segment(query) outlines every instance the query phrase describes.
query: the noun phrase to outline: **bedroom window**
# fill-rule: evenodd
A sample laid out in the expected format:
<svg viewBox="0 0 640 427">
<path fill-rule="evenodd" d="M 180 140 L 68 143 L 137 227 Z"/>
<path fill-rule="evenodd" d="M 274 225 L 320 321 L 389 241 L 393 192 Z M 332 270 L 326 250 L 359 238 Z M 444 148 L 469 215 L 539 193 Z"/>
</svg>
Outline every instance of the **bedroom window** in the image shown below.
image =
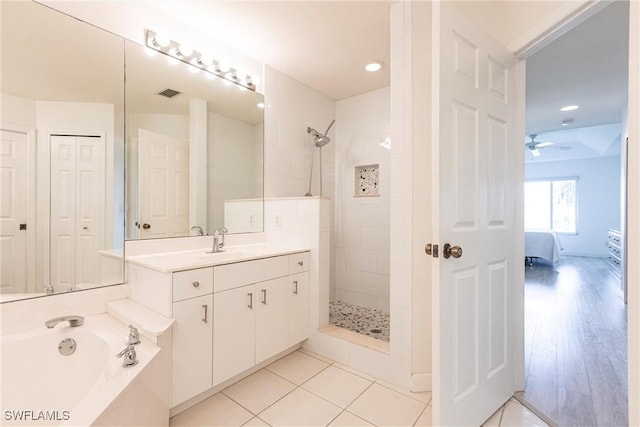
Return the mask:
<svg viewBox="0 0 640 427">
<path fill-rule="evenodd" d="M 577 233 L 576 218 L 577 207 L 576 198 L 577 179 L 562 179 L 558 180 L 530 181 L 525 182 L 525 229 L 550 229 L 560 233 Z"/>
</svg>

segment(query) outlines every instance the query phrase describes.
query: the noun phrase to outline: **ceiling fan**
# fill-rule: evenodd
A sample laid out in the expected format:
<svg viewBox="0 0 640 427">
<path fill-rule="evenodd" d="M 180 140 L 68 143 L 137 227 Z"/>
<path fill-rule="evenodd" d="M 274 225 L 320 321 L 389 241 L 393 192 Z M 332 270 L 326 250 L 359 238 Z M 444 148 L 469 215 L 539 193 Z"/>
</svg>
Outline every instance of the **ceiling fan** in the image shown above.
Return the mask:
<svg viewBox="0 0 640 427">
<path fill-rule="evenodd" d="M 550 141 L 542 142 L 534 141 L 538 134 L 530 134 L 531 141 L 525 143 L 525 147 L 529 150 L 533 157 L 539 157 L 541 153 L 540 152 L 541 149 L 549 149 L 569 150 L 573 147 L 567 146 L 563 146 L 555 145 L 555 143 Z"/>
</svg>

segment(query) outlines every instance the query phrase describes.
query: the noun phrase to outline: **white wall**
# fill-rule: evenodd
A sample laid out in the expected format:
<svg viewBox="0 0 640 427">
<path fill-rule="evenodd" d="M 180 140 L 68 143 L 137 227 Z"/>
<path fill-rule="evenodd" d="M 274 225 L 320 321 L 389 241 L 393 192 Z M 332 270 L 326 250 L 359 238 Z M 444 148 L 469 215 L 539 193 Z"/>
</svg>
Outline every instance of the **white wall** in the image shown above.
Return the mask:
<svg viewBox="0 0 640 427">
<path fill-rule="evenodd" d="M 262 136 L 256 128 L 262 129 L 262 125 L 255 126 L 213 113 L 208 113 L 208 138 L 207 163 L 209 170 L 216 173 L 208 173 L 207 193 L 208 197 L 207 216 L 207 230 L 210 234 L 215 228 L 223 227 L 224 209 L 224 200 L 245 199 L 262 197 L 262 188 L 256 188 L 256 182 L 263 176 L 261 165 L 255 160 L 262 157 Z"/>
<path fill-rule="evenodd" d="M 323 133 L 335 115 L 335 102 L 292 78 L 270 67 L 265 68 L 265 100 L 267 104 L 265 111 L 265 197 L 291 197 L 304 196 L 308 190 L 313 142 L 313 137 L 307 133 L 307 127 L 311 127 Z M 335 127 L 329 132 L 332 142 L 322 148 L 323 176 L 323 196 L 333 198 L 334 188 L 334 179 Z M 312 195 L 319 196 L 319 150 L 315 148 Z"/>
<path fill-rule="evenodd" d="M 36 105 L 34 100 L 24 98 L 2 93 L 0 93 L 0 123 L 22 126 L 30 128 L 35 128 L 36 124 Z"/>
<path fill-rule="evenodd" d="M 577 177 L 577 221 L 578 231 L 577 235 L 565 234 L 559 234 L 558 237 L 563 248 L 562 254 L 569 255 L 607 257 L 607 229 L 613 229 L 620 230 L 620 157 L 611 157 L 584 159 L 566 161 L 526 163 L 525 179 L 549 179 L 556 178 Z"/>
<path fill-rule="evenodd" d="M 390 87 L 381 89 L 338 101 L 336 105 L 336 125 L 335 159 L 336 167 L 335 214 L 332 261 L 334 265 L 332 289 L 332 298 L 352 304 L 379 309 L 389 313 L 390 299 L 389 277 L 390 189 L 390 150 L 379 144 L 391 135 L 390 114 Z M 379 197 L 355 197 L 355 166 L 379 164 Z"/>
</svg>

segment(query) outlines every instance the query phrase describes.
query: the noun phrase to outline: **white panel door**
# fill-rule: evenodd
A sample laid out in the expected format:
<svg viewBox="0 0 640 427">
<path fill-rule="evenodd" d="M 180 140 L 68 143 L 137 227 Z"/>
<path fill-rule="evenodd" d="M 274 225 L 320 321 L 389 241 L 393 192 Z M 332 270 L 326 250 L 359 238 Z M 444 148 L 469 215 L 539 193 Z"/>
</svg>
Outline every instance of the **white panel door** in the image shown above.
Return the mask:
<svg viewBox="0 0 640 427">
<path fill-rule="evenodd" d="M 259 302 L 253 285 L 249 285 L 220 292 L 214 293 L 213 353 L 213 386 L 220 383 L 254 366 L 255 362 L 255 337 L 256 329 L 255 312 Z"/>
<path fill-rule="evenodd" d="M 440 252 L 434 266 L 434 425 L 480 425 L 513 394 L 515 388 L 513 310 L 514 264 L 523 261 L 514 259 L 513 250 L 517 237 L 514 222 L 514 198 L 516 177 L 510 177 L 508 165 L 518 159 L 515 149 L 522 149 L 515 127 L 515 104 L 514 57 L 506 49 L 477 29 L 473 22 L 460 16 L 452 2 L 437 2 L 434 7 L 434 73 L 439 94 L 434 101 L 434 143 L 437 149 L 433 164 L 435 194 L 439 195 L 434 202 L 434 237 Z M 445 258 L 444 243 L 462 247 L 462 256 Z"/>
<path fill-rule="evenodd" d="M 139 145 L 138 218 L 139 238 L 189 236 L 189 150 L 188 141 L 178 139 L 139 128 L 138 137 Z"/>
<path fill-rule="evenodd" d="M 51 232 L 51 283 L 56 290 L 64 290 L 75 289 L 76 284 L 94 285 L 99 283 L 99 259 L 98 251 L 104 248 L 105 175 L 105 146 L 103 137 L 82 136 L 52 135 L 50 140 L 51 154 L 51 215 L 50 220 Z"/>
<path fill-rule="evenodd" d="M 288 347 L 288 333 L 290 294 L 291 290 L 289 278 L 284 277 L 263 282 L 257 283 L 255 286 L 258 297 L 256 316 L 256 363 L 259 363 L 275 355 Z"/>
<path fill-rule="evenodd" d="M 20 224 L 27 224 L 27 134 L 2 130 L 0 134 L 0 254 L 0 293 L 25 293 L 27 277 L 26 273 L 27 255 L 26 230 L 21 230 Z M 29 224 L 33 227 L 36 224 Z"/>
<path fill-rule="evenodd" d="M 172 347 L 172 383 L 171 406 L 175 406 L 196 395 L 212 387 L 212 367 L 211 363 L 212 353 L 212 315 L 213 297 L 211 293 L 202 296 L 174 303 L 172 316 L 175 320 L 172 329 L 173 342 Z"/>
<path fill-rule="evenodd" d="M 288 325 L 289 329 L 288 346 L 292 346 L 308 338 L 309 330 L 309 272 L 303 272 L 287 277 L 289 289 L 289 314 Z"/>
</svg>

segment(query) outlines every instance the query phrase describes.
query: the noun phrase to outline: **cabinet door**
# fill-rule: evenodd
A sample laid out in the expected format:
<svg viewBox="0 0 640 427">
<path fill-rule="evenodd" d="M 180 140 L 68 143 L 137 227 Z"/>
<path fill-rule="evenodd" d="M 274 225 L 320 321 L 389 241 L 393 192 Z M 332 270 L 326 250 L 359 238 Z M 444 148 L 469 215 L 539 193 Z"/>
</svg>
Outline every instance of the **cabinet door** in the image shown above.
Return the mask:
<svg viewBox="0 0 640 427">
<path fill-rule="evenodd" d="M 309 306 L 309 295 L 308 272 L 288 276 L 289 306 L 289 314 L 288 325 L 289 337 L 288 346 L 292 346 L 308 338 Z"/>
<path fill-rule="evenodd" d="M 211 367 L 212 347 L 212 318 L 213 298 L 212 294 L 198 297 L 178 302 L 173 304 L 173 316 L 175 320 L 173 327 L 172 366 L 172 401 L 170 405 L 174 406 L 212 387 L 212 371 Z"/>
<path fill-rule="evenodd" d="M 216 385 L 254 366 L 255 362 L 255 313 L 259 300 L 252 285 L 219 292 L 214 294 L 213 359 L 213 384 Z"/>
<path fill-rule="evenodd" d="M 255 284 L 255 288 L 258 295 L 256 317 L 256 364 L 288 348 L 288 327 L 289 281 L 289 277 L 284 277 Z"/>
</svg>

